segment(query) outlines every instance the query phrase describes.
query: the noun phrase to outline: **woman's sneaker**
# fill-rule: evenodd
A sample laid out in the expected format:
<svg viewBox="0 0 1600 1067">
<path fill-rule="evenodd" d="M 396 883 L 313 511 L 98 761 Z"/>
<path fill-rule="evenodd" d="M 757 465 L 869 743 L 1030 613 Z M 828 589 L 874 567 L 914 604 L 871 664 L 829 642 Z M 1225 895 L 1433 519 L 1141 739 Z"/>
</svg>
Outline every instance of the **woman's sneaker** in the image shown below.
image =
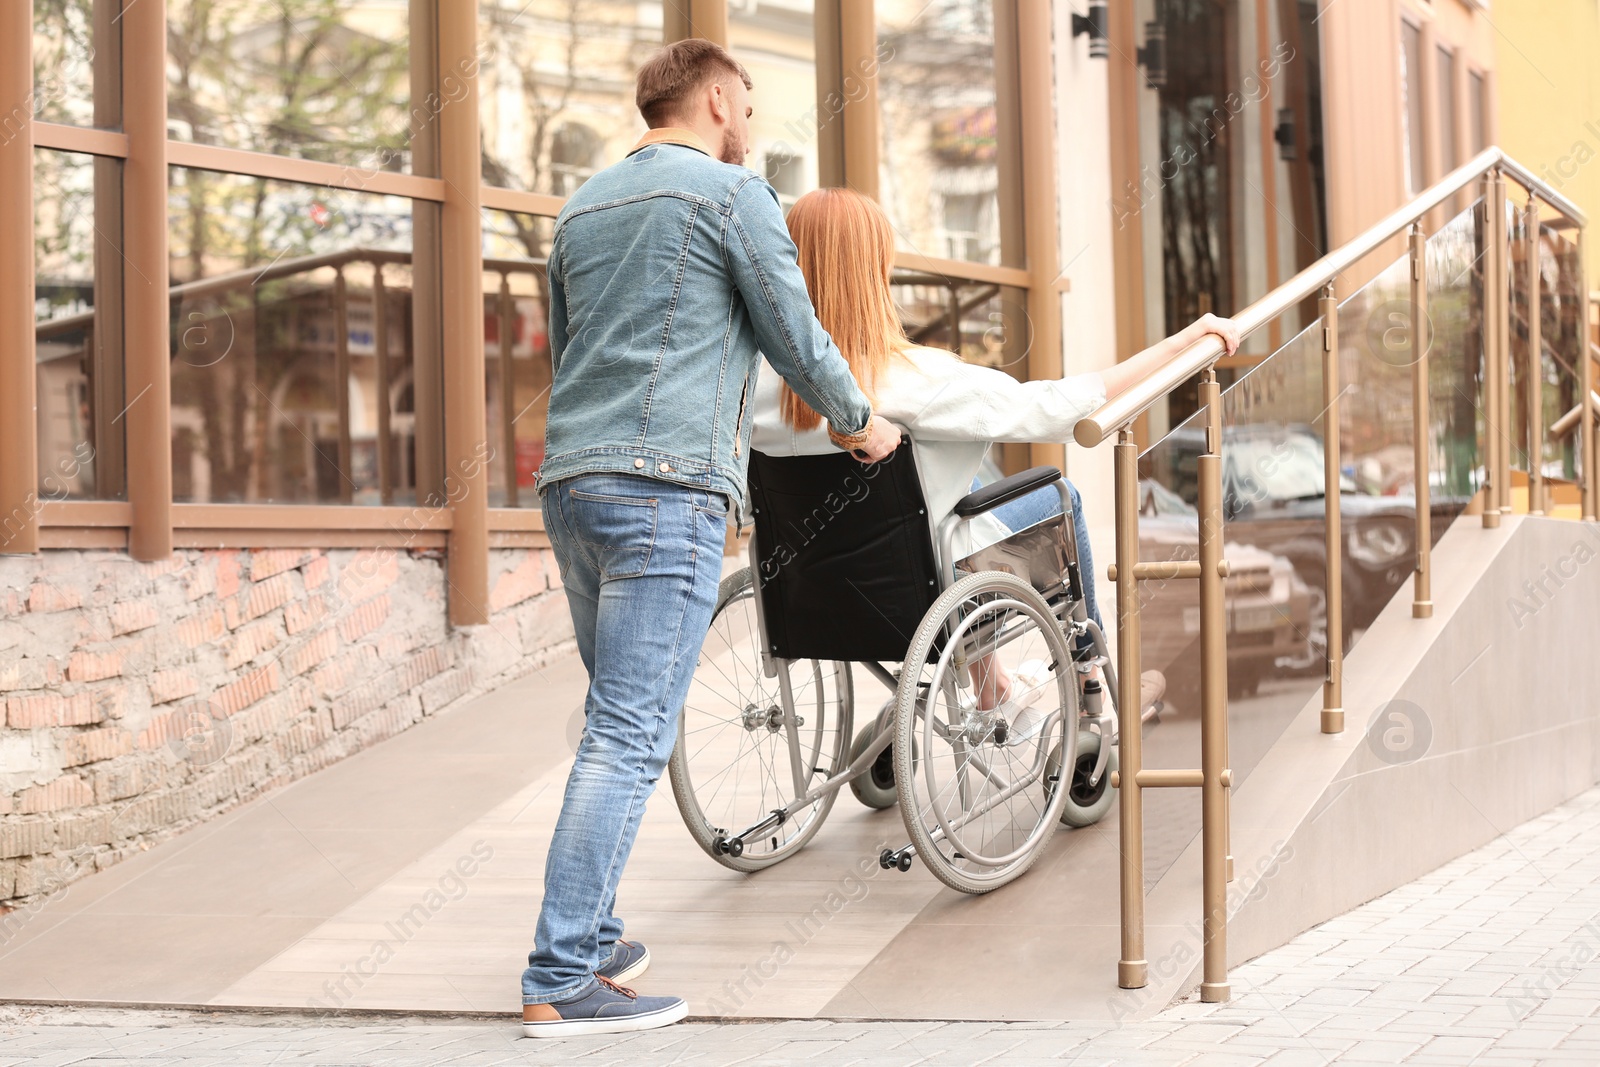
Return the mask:
<svg viewBox="0 0 1600 1067">
<path fill-rule="evenodd" d="M 525 1005 L 523 1027 L 525 1036 L 535 1038 L 557 1038 L 641 1031 L 669 1025 L 683 1019 L 687 1014 L 687 1003 L 679 997 L 644 997 L 601 976 L 595 982 L 567 1000 L 543 1004 Z"/>
<path fill-rule="evenodd" d="M 643 974 L 650 964 L 650 953 L 644 945 L 619 939 L 615 943 L 614 950 L 609 959 L 595 970 L 596 976 L 605 978 L 620 985 L 625 984 Z"/>
</svg>

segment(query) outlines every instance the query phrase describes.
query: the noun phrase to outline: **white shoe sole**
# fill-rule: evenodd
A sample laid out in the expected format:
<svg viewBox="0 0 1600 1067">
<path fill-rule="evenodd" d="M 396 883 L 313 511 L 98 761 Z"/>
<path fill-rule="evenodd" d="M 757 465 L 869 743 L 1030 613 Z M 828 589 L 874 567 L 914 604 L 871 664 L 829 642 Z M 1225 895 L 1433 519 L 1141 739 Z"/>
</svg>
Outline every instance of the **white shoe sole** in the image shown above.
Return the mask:
<svg viewBox="0 0 1600 1067">
<path fill-rule="evenodd" d="M 593 1019 L 561 1020 L 545 1022 L 523 1022 L 524 1037 L 545 1039 L 588 1036 L 641 1031 L 662 1027 L 681 1021 L 688 1015 L 688 1005 L 684 1000 L 672 1006 L 649 1013 Z"/>
<path fill-rule="evenodd" d="M 618 974 L 605 976 L 610 980 L 620 985 L 625 985 L 631 980 L 640 976 L 648 969 L 651 958 L 647 946 L 643 956 L 629 967 Z"/>
</svg>

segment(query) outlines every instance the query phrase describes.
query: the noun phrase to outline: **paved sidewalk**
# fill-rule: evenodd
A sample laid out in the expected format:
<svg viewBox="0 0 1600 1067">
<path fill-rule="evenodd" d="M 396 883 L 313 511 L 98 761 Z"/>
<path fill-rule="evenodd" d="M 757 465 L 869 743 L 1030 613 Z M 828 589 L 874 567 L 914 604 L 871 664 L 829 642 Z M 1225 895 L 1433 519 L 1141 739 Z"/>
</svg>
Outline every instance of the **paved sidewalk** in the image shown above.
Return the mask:
<svg viewBox="0 0 1600 1067">
<path fill-rule="evenodd" d="M 539 1043 L 525 1040 L 509 1018 L 445 1019 L 383 1015 L 315 1019 L 304 1016 L 0 1005 L 0 1067 L 138 1064 L 314 1065 L 675 1064 L 700 1066 L 804 1063 L 821 1067 L 859 1063 L 876 1067 L 947 1064 L 1212 1065 L 1432 1064 L 1479 1067 L 1600 1064 L 1600 818 L 1600 789 L 1595 789 L 1425 877 L 1328 923 L 1234 971 L 1234 1000 L 1228 1005 L 1177 1004 L 1147 1022 L 1132 1024 L 863 1023 L 819 1020 L 733 1024 L 692 1023 L 636 1036 Z"/>
</svg>

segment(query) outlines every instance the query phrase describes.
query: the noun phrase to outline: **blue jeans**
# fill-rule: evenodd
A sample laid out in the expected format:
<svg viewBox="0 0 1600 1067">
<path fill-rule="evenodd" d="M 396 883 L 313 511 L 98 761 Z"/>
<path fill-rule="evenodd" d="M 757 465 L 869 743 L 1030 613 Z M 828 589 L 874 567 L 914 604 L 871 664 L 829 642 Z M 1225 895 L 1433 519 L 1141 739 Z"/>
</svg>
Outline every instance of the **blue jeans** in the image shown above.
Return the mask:
<svg viewBox="0 0 1600 1067">
<path fill-rule="evenodd" d="M 1055 485 L 1051 485 L 1034 491 L 992 510 L 989 514 L 997 518 L 1014 532 L 1062 514 L 1060 495 Z M 1075 486 L 1067 481 L 1073 512 L 1073 524 L 1077 546 L 1080 579 L 1083 589 L 1087 616 L 1104 632 L 1105 628 L 1096 602 L 1094 570 L 1088 533 L 1081 496 Z M 982 485 L 975 480 L 972 489 L 979 489 Z"/>
<path fill-rule="evenodd" d="M 522 986 L 524 1005 L 568 999 L 592 983 L 595 968 L 609 958 L 624 926 L 613 913 L 617 886 L 634 842 L 645 805 L 667 763 L 677 737 L 679 718 L 712 616 L 720 578 L 729 502 L 723 494 L 632 475 L 591 473 L 541 487 L 545 526 L 560 568 L 581 657 L 590 678 L 585 705 L 586 722 L 548 854 L 541 911 Z"/>
</svg>

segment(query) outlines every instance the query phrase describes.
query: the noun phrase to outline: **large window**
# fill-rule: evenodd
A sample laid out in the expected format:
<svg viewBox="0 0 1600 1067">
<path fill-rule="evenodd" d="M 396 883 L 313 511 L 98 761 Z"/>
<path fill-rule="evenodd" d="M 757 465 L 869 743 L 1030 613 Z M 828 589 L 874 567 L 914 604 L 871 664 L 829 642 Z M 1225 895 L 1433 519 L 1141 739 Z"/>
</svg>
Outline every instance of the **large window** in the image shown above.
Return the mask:
<svg viewBox="0 0 1600 1067">
<path fill-rule="evenodd" d="M 114 128 L 120 125 L 120 20 L 122 0 L 33 0 L 33 81 L 32 116 L 37 120 L 71 125 Z"/>
<path fill-rule="evenodd" d="M 1468 125 L 1473 155 L 1488 147 L 1489 141 L 1486 80 L 1483 74 L 1473 70 L 1468 76 Z"/>
<path fill-rule="evenodd" d="M 1441 166 L 1444 173 L 1452 170 L 1460 164 L 1457 142 L 1457 111 L 1455 81 L 1456 74 L 1455 53 L 1449 49 L 1440 47 L 1437 54 L 1438 69 L 1437 73 Z"/>
<path fill-rule="evenodd" d="M 814 0 L 766 0 L 758 4 L 732 5 L 729 17 L 729 47 L 752 76 L 751 152 L 746 164 L 764 176 L 773 186 L 786 210 L 800 196 L 819 185 L 818 130 L 836 121 L 847 100 L 836 99 L 820 108 L 817 97 Z"/>
<path fill-rule="evenodd" d="M 50 499 L 115 499 L 123 494 L 122 281 L 120 246 L 120 161 L 36 148 L 34 169 L 36 425 L 41 496 Z"/>
<path fill-rule="evenodd" d="M 413 25 L 427 26 L 432 19 L 430 0 L 351 3 L 346 0 L 167 0 L 168 134 L 176 139 L 384 171 L 434 173 L 432 116 L 449 100 L 431 95 L 432 67 L 426 54 L 412 58 Z"/>
<path fill-rule="evenodd" d="M 554 221 L 547 217 L 488 209 L 484 213 L 484 311 L 487 426 L 491 456 L 489 463 L 489 505 L 539 507 L 534 479 L 544 456 L 544 441 L 552 374 L 551 355 L 548 342 L 548 290 L 546 260 Z"/>
<path fill-rule="evenodd" d="M 921 255 L 993 265 L 1022 263 L 1021 241 L 1003 231 L 1002 214 L 1016 172 L 1000 131 L 1005 118 L 997 82 L 994 4 L 989 0 L 880 0 L 876 6 L 880 119 L 880 197 L 896 229 L 898 248 Z"/>
<path fill-rule="evenodd" d="M 1416 195 L 1426 186 L 1425 155 L 1426 122 L 1422 84 L 1423 80 L 1421 34 L 1419 28 L 1408 21 L 1402 20 L 1401 47 L 1401 87 L 1403 95 L 1402 126 L 1404 143 L 1402 157 L 1408 195 Z"/>
<path fill-rule="evenodd" d="M 479 96 L 483 135 L 483 179 L 485 184 L 564 197 L 570 195 L 595 170 L 620 158 L 646 129 L 634 106 L 634 73 L 641 62 L 664 41 L 662 3 L 595 0 L 478 0 L 480 51 Z"/>
<path fill-rule="evenodd" d="M 412 265 L 412 249 L 436 240 L 438 206 L 400 198 L 173 167 L 170 202 L 173 482 L 177 502 L 394 504 L 428 500 L 425 473 L 439 445 L 417 418 L 419 395 L 437 397 L 439 389 L 438 282 L 430 257 Z"/>
<path fill-rule="evenodd" d="M 785 209 L 820 184 L 848 182 L 876 191 L 898 234 L 897 300 L 917 340 L 1024 375 L 1033 335 L 1022 229 L 1021 126 L 1051 104 L 1020 100 L 1019 48 L 1049 48 L 1042 35 L 1020 42 L 1016 0 L 726 0 L 497 0 L 0 0 L 0 32 L 30 45 L 32 91 L 0 120 L 0 142 L 33 143 L 33 217 L 16 217 L 27 197 L 0 197 L 1 225 L 34 226 L 35 321 L 3 324 L 34 343 L 0 351 L 35 387 L 0 396 L 8 425 L 34 418 L 37 460 L 0 468 L 1 504 L 35 516 L 40 547 L 126 544 L 143 559 L 169 548 L 280 544 L 323 530 L 328 544 L 392 544 L 423 532 L 432 544 L 540 544 L 537 492 L 552 381 L 546 262 L 556 215 L 596 172 L 622 159 L 646 128 L 635 107 L 636 70 L 663 42 L 701 31 L 722 40 L 753 78 L 749 167 L 772 185 Z M 489 597 L 471 561 L 451 577 L 451 618 L 474 620 Z"/>
</svg>

